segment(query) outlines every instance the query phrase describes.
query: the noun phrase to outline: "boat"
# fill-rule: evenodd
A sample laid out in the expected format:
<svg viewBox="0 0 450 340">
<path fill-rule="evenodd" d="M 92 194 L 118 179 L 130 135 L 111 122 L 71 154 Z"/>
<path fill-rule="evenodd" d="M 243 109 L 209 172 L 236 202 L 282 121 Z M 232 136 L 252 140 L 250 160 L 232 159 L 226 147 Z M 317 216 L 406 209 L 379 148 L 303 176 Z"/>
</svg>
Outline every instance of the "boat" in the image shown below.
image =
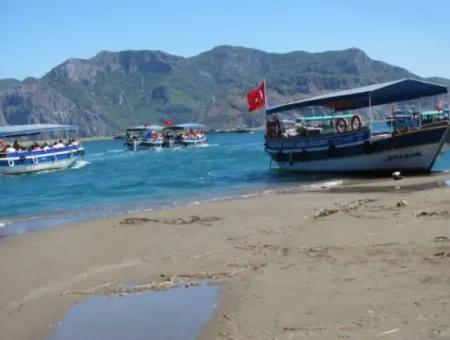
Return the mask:
<svg viewBox="0 0 450 340">
<path fill-rule="evenodd" d="M 0 174 L 8 175 L 29 173 L 50 170 L 57 170 L 66 169 L 72 167 L 76 162 L 85 152 L 83 146 L 75 139 L 71 138 L 65 143 L 61 140 L 52 144 L 46 142 L 39 144 L 33 141 L 36 137 L 53 136 L 58 133 L 62 132 L 66 133 L 76 131 L 78 127 L 71 125 L 45 124 L 31 124 L 27 125 L 17 125 L 0 127 Z M 25 141 L 21 140 L 26 137 Z"/>
<path fill-rule="evenodd" d="M 169 137 L 172 144 L 166 145 L 167 147 L 174 146 L 194 146 L 198 145 L 207 144 L 207 138 L 204 125 L 195 123 L 187 123 L 185 124 L 180 124 L 176 125 L 168 126 L 164 129 L 164 135 Z"/>
<path fill-rule="evenodd" d="M 411 79 L 401 79 L 394 81 L 381 83 L 300 100 L 266 109 L 267 119 L 265 149 L 273 161 L 277 163 L 280 169 L 304 172 L 325 173 L 378 173 L 398 171 L 409 172 L 430 172 L 444 145 L 449 139 L 449 120 L 436 120 L 422 125 L 422 120 L 418 119 L 412 126 L 392 126 L 392 129 L 376 133 L 371 127 L 372 107 L 402 101 L 446 94 L 448 91 L 446 87 L 428 82 Z M 330 110 L 331 114 L 315 116 L 304 115 L 293 124 L 285 126 L 279 116 L 287 112 L 306 110 Z M 354 110 L 366 110 L 369 117 L 369 124 L 365 125 L 361 115 Z"/>
<path fill-rule="evenodd" d="M 147 149 L 157 147 L 162 147 L 164 142 L 163 133 L 164 127 L 157 125 L 150 125 L 146 124 L 144 125 L 136 126 L 126 129 L 125 140 L 124 144 L 128 149 L 136 151 L 137 150 Z"/>
</svg>

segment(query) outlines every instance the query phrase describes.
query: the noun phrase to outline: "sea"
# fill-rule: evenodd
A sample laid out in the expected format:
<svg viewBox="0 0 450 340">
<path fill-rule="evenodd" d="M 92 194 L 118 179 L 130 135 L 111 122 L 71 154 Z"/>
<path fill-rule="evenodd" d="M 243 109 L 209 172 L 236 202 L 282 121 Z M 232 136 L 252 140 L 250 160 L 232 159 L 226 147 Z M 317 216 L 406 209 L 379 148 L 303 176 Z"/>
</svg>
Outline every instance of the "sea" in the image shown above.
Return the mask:
<svg viewBox="0 0 450 340">
<path fill-rule="evenodd" d="M 274 190 L 301 185 L 314 185 L 319 183 L 338 181 L 339 177 L 327 175 L 306 175 L 287 173 L 277 170 L 275 165 L 271 166 L 269 158 L 264 151 L 264 131 L 252 133 L 208 133 L 208 145 L 184 148 L 147 150 L 135 152 L 126 150 L 121 140 L 88 141 L 83 143 L 87 153 L 72 169 L 15 176 L 0 176 L 0 237 L 64 225 L 69 223 L 110 216 L 149 211 L 177 206 L 234 198 L 252 195 L 268 190 Z M 439 160 L 435 167 L 436 171 L 450 169 L 450 153 Z"/>
</svg>

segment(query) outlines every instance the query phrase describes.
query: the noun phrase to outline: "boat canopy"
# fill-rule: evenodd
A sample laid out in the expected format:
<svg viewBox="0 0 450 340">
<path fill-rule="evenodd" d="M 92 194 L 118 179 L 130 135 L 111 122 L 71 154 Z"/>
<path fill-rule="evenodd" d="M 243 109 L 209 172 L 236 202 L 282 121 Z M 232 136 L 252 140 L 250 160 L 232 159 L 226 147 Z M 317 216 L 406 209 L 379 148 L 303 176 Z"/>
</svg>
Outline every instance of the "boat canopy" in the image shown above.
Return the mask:
<svg viewBox="0 0 450 340">
<path fill-rule="evenodd" d="M 78 130 L 77 126 L 73 125 L 46 124 L 28 124 L 26 125 L 18 125 L 4 126 L 0 127 L 0 138 L 11 137 L 15 137 L 28 136 L 35 135 L 43 133 L 52 133 L 66 131 L 74 131 Z"/>
<path fill-rule="evenodd" d="M 161 131 L 165 128 L 163 126 L 155 125 L 139 125 L 141 126 L 137 126 L 129 128 L 125 131 L 144 131 L 148 130 L 157 131 Z"/>
<path fill-rule="evenodd" d="M 380 105 L 395 102 L 436 95 L 447 93 L 448 89 L 444 86 L 414 79 L 402 79 L 394 81 L 370 85 L 353 89 L 331 93 L 272 107 L 266 110 L 266 114 L 270 114 L 299 108 L 317 106 L 327 107 L 336 111 L 351 110 L 366 107 Z"/>
<path fill-rule="evenodd" d="M 178 129 L 192 129 L 203 130 L 205 129 L 205 125 L 201 124 L 193 123 L 186 123 L 184 124 L 180 124 L 169 127 L 167 128 Z"/>
</svg>

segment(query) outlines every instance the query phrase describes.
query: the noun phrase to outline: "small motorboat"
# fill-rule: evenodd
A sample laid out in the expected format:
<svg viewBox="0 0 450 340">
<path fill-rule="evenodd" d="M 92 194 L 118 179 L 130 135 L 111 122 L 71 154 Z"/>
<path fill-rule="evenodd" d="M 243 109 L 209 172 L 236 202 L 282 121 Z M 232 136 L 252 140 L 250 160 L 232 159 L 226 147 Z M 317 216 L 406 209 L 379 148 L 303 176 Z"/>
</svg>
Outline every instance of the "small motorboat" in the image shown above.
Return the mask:
<svg viewBox="0 0 450 340">
<path fill-rule="evenodd" d="M 76 139 L 70 138 L 64 144 L 63 139 L 53 143 L 44 142 L 38 143 L 33 141 L 36 137 L 43 138 L 53 136 L 58 132 L 62 132 L 66 133 L 76 131 L 78 127 L 71 125 L 43 124 L 32 124 L 28 125 L 17 125 L 0 127 L 0 174 L 5 174 L 9 175 L 30 173 L 48 170 L 58 170 L 70 168 L 76 163 L 77 159 L 84 155 L 84 148 Z"/>
</svg>

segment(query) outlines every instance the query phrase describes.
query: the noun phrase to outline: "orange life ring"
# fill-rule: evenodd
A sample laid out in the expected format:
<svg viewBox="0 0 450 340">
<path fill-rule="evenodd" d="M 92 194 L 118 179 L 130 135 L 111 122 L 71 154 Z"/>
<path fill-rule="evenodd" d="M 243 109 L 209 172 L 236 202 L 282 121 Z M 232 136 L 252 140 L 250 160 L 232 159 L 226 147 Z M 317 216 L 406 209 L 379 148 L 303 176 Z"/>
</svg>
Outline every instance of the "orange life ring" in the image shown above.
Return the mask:
<svg viewBox="0 0 450 340">
<path fill-rule="evenodd" d="M 340 117 L 336 119 L 335 127 L 337 132 L 340 133 L 347 131 L 347 129 L 348 125 L 347 120 L 342 117 Z"/>
<path fill-rule="evenodd" d="M 361 117 L 358 115 L 354 115 L 351 119 L 351 129 L 353 130 L 357 130 L 361 128 L 362 128 L 363 125 Z"/>
</svg>

